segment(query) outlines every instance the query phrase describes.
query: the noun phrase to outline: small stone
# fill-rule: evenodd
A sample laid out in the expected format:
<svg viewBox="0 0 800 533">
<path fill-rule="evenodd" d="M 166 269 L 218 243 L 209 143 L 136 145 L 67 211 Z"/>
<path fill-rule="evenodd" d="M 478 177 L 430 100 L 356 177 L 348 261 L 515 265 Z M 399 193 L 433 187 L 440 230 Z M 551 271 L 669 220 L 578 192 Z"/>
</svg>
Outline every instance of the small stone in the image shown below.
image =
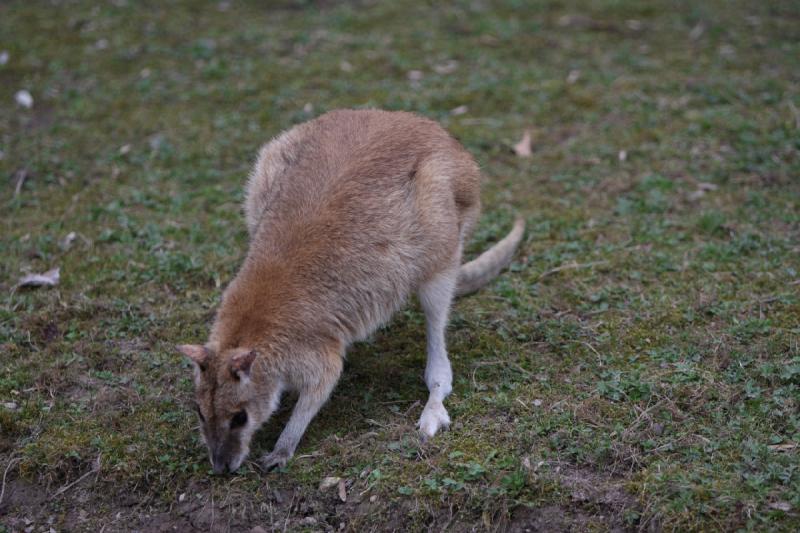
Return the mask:
<svg viewBox="0 0 800 533">
<path fill-rule="evenodd" d="M 330 489 L 338 485 L 341 480 L 341 477 L 329 476 L 331 477 L 326 477 L 320 482 L 319 489 L 321 491 L 325 491 Z"/>
<path fill-rule="evenodd" d="M 450 111 L 450 114 L 454 116 L 458 116 L 466 114 L 468 111 L 468 106 L 464 105 L 462 105 L 455 108 Z"/>
<path fill-rule="evenodd" d="M 251 528 L 250 533 L 267 533 L 266 529 L 259 525 L 258 525 Z"/>
<path fill-rule="evenodd" d="M 540 399 L 537 399 L 533 400 L 533 405 L 537 407 L 540 407 L 543 403 L 544 402 Z"/>
<path fill-rule="evenodd" d="M 377 501 L 378 497 L 377 495 L 371 495 L 369 499 L 370 503 L 373 503 Z"/>
<path fill-rule="evenodd" d="M 9 59 L 9 54 L 8 52 L 4 50 L 5 51 L 0 52 L 0 66 L 7 64 Z"/>
<path fill-rule="evenodd" d="M 578 70 L 571 70 L 568 74 L 566 80 L 569 85 L 574 84 L 579 80 L 580 76 L 580 71 Z"/>
<path fill-rule="evenodd" d="M 5 409 L 11 410 L 13 411 L 18 409 L 18 404 L 15 402 L 5 402 L 2 404 Z"/>
<path fill-rule="evenodd" d="M 185 501 L 186 497 L 186 493 L 181 493 L 178 498 L 178 501 L 181 502 Z"/>
<path fill-rule="evenodd" d="M 407 75 L 409 80 L 412 81 L 421 81 L 424 75 L 422 71 L 418 70 L 410 70 Z"/>
<path fill-rule="evenodd" d="M 314 526 L 317 522 L 316 518 L 312 517 L 313 516 L 309 516 L 304 518 L 300 521 L 301 526 L 302 525 Z"/>
<path fill-rule="evenodd" d="M 17 104 L 28 109 L 32 108 L 34 101 L 32 96 L 30 92 L 26 90 L 19 90 L 15 95 L 15 100 Z"/>
</svg>

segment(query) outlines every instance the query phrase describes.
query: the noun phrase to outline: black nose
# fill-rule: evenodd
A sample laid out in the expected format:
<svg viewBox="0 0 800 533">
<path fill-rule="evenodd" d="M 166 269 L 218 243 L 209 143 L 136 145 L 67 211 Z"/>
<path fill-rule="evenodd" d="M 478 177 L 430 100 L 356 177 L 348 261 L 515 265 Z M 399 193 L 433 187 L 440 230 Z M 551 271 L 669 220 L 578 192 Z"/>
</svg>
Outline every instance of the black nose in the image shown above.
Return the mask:
<svg viewBox="0 0 800 533">
<path fill-rule="evenodd" d="M 222 474 L 226 473 L 229 469 L 229 461 L 223 459 L 219 456 L 215 456 L 212 461 L 213 470 L 215 474 Z"/>
</svg>

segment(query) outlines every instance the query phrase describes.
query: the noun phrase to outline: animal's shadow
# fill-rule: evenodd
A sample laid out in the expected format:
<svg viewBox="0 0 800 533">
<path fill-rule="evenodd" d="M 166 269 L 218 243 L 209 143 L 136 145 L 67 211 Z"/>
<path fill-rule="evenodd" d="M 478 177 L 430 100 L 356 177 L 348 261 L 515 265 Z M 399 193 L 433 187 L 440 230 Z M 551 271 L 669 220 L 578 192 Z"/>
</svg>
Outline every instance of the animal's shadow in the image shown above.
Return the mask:
<svg viewBox="0 0 800 533">
<path fill-rule="evenodd" d="M 297 450 L 297 454 L 310 453 L 319 441 L 333 435 L 341 436 L 354 432 L 368 432 L 377 426 L 402 425 L 414 426 L 428 395 L 423 379 L 425 364 L 425 335 L 424 318 L 416 309 L 410 309 L 399 315 L 385 327 L 380 329 L 368 340 L 356 343 L 348 349 L 342 375 L 329 400 L 310 424 Z M 286 394 L 279 409 L 254 438 L 252 449 L 256 456 L 269 452 L 287 423 L 296 400 L 296 395 Z"/>
</svg>

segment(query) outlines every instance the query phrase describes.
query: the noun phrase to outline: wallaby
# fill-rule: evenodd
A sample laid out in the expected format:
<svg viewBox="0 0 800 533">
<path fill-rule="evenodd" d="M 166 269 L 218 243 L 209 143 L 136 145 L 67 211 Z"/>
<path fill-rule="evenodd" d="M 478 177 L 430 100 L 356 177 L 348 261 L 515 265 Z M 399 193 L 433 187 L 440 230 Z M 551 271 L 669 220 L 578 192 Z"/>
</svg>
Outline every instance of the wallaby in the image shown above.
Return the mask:
<svg viewBox="0 0 800 533">
<path fill-rule="evenodd" d="M 347 346 L 371 334 L 405 304 L 412 292 L 417 294 L 427 322 L 427 363 L 424 376 L 430 395 L 418 424 L 423 438 L 429 438 L 451 422 L 443 402 L 452 389 L 452 373 L 445 346 L 445 329 L 452 298 L 478 289 L 509 264 L 524 233 L 524 221 L 518 219 L 508 235 L 476 259 L 461 266 L 462 250 L 479 214 L 479 168 L 470 154 L 437 123 L 411 113 L 373 110 L 337 110 L 292 128 L 263 146 L 249 179 L 244 208 L 250 239 L 249 251 L 239 272 L 224 292 L 207 344 L 178 346 L 178 350 L 194 362 L 197 411 L 214 472 L 236 471 L 247 456 L 252 435 L 274 413 L 283 392 L 295 391 L 299 399 L 272 452 L 260 459 L 263 468 L 283 467 L 292 456 L 308 425 L 327 400 L 340 375 Z"/>
</svg>

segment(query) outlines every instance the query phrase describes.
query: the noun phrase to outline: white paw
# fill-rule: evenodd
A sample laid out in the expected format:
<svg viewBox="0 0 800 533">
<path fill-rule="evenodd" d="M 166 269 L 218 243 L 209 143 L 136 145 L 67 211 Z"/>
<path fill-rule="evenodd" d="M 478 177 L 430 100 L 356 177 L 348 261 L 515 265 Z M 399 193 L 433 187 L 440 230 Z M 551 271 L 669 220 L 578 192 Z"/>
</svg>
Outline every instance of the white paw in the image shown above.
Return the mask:
<svg viewBox="0 0 800 533">
<path fill-rule="evenodd" d="M 418 424 L 420 431 L 424 438 L 432 438 L 440 429 L 449 427 L 450 419 L 446 410 L 441 402 L 429 400 L 424 409 Z"/>
<path fill-rule="evenodd" d="M 291 454 L 284 450 L 274 450 L 274 451 L 261 457 L 260 464 L 263 469 L 267 471 L 277 468 L 284 468 L 291 457 Z"/>
</svg>

